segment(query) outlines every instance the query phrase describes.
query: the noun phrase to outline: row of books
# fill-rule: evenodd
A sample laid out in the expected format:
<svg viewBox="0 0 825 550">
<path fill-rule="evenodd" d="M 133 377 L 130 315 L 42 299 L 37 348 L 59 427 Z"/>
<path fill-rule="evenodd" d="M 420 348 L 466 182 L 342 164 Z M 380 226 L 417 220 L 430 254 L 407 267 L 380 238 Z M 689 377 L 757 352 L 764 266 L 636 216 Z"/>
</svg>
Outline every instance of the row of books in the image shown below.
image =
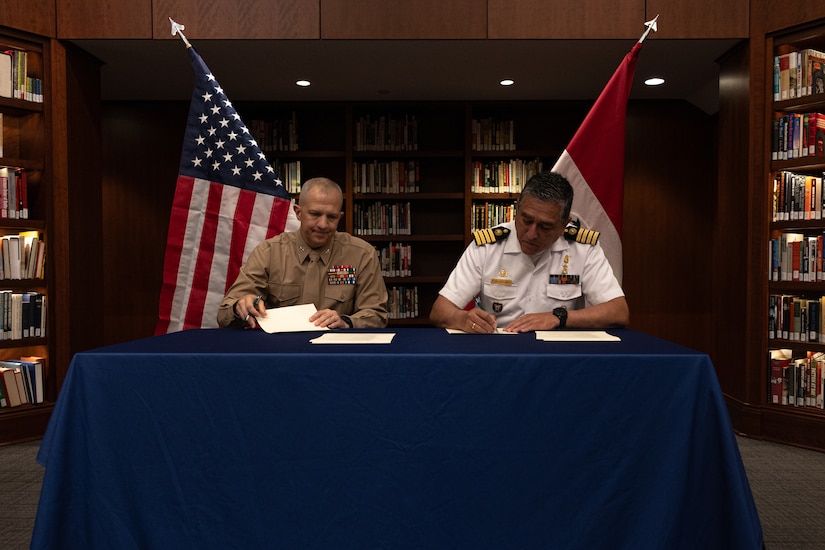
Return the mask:
<svg viewBox="0 0 825 550">
<path fill-rule="evenodd" d="M 786 232 L 769 241 L 769 272 L 771 281 L 784 281 L 815 282 L 825 280 L 825 266 L 823 262 L 823 247 L 825 243 L 822 234 L 815 236 L 809 236 L 799 233 Z"/>
<path fill-rule="evenodd" d="M 17 292 L 9 290 L 0 291 L 0 340 L 19 340 L 24 338 L 45 337 L 46 333 L 47 313 L 47 296 L 36 291 L 22 292 Z"/>
<path fill-rule="evenodd" d="M 353 179 L 354 191 L 358 193 L 411 193 L 419 191 L 420 177 L 420 162 L 412 161 L 376 161 L 361 163 L 353 162 Z"/>
<path fill-rule="evenodd" d="M 1 49 L 0 54 L 0 97 L 14 98 L 32 102 L 43 103 L 42 79 L 28 73 L 28 52 L 16 49 Z"/>
<path fill-rule="evenodd" d="M 26 170 L 7 167 L 0 167 L 0 218 L 19 219 L 28 219 L 29 215 L 28 210 L 28 174 Z"/>
<path fill-rule="evenodd" d="M 287 119 L 266 120 L 252 119 L 246 121 L 247 128 L 257 143 L 260 149 L 265 152 L 276 151 L 299 151 L 296 113 L 293 111 Z"/>
<path fill-rule="evenodd" d="M 5 279 L 17 280 L 22 279 L 44 279 L 46 246 L 45 242 L 41 240 L 38 231 L 24 231 L 14 235 L 5 235 L 0 238 L 0 280 Z"/>
<path fill-rule="evenodd" d="M 286 191 L 291 194 L 299 194 L 302 186 L 301 161 L 291 161 L 285 162 L 276 160 L 273 165 L 273 168 L 280 178 Z"/>
<path fill-rule="evenodd" d="M 414 151 L 418 149 L 418 124 L 414 115 L 407 115 L 397 117 L 392 115 L 384 115 L 376 117 L 369 115 L 359 118 L 354 125 L 354 147 L 356 151 Z"/>
<path fill-rule="evenodd" d="M 787 171 L 780 171 L 775 174 L 773 185 L 772 204 L 772 221 L 803 220 L 817 220 L 825 218 L 825 182 L 822 176 L 799 174 Z"/>
<path fill-rule="evenodd" d="M 402 203 L 384 203 L 380 201 L 366 203 L 356 202 L 353 207 L 353 232 L 357 235 L 408 235 L 412 234 L 411 225 L 411 207 L 410 202 Z"/>
<path fill-rule="evenodd" d="M 507 151 L 516 149 L 513 120 L 496 120 L 492 118 L 472 119 L 472 150 L 477 151 Z"/>
<path fill-rule="evenodd" d="M 774 119 L 772 130 L 771 160 L 786 160 L 804 157 L 825 155 L 825 114 L 817 112 L 809 113 L 790 113 L 779 115 Z"/>
<path fill-rule="evenodd" d="M 412 275 L 412 263 L 411 261 L 412 245 L 399 242 L 397 243 L 386 243 L 376 247 L 380 263 L 382 276 L 387 277 L 408 277 Z"/>
<path fill-rule="evenodd" d="M 472 206 L 471 231 L 488 228 L 507 222 L 512 221 L 516 210 L 516 200 L 509 203 L 493 202 L 478 203 L 474 202 Z"/>
<path fill-rule="evenodd" d="M 796 342 L 812 342 L 825 343 L 825 297 L 809 298 L 792 295 L 778 294 L 771 294 L 768 298 L 768 339 L 785 340 Z"/>
<path fill-rule="evenodd" d="M 415 318 L 419 316 L 419 309 L 418 286 L 394 286 L 388 289 L 388 319 L 395 319 Z"/>
<path fill-rule="evenodd" d="M 26 404 L 36 404 L 44 402 L 44 388 L 45 366 L 44 358 L 37 356 L 25 356 L 18 360 L 6 360 L 0 361 L 0 408 L 15 407 Z"/>
<path fill-rule="evenodd" d="M 822 409 L 825 404 L 823 400 L 823 386 L 825 386 L 825 354 L 818 352 L 806 352 L 805 357 L 794 358 L 790 349 L 774 349 L 769 351 L 768 373 L 769 383 L 769 402 L 776 405 Z"/>
<path fill-rule="evenodd" d="M 541 159 L 537 158 L 533 160 L 514 159 L 506 161 L 491 161 L 487 162 L 473 161 L 472 185 L 471 189 L 473 193 L 520 193 L 523 187 L 530 178 L 543 170 L 543 163 Z"/>
<path fill-rule="evenodd" d="M 773 69 L 773 91 L 774 101 L 783 101 L 821 93 L 825 93 L 825 52 L 810 48 L 774 56 Z"/>
</svg>

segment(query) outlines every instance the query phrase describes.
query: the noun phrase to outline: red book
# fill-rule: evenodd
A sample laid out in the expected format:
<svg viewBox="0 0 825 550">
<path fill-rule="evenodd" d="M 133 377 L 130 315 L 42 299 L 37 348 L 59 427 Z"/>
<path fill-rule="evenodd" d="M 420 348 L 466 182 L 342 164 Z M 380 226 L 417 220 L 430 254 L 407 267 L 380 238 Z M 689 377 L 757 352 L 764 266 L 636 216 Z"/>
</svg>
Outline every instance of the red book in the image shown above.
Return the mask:
<svg viewBox="0 0 825 550">
<path fill-rule="evenodd" d="M 770 381 L 771 403 L 779 405 L 782 404 L 782 399 L 784 379 L 784 369 L 791 363 L 791 350 L 788 349 L 770 350 Z"/>
<path fill-rule="evenodd" d="M 29 216 L 28 211 L 27 184 L 27 172 L 24 170 L 19 170 L 17 180 L 19 183 L 19 190 L 20 218 L 24 219 L 28 219 Z"/>
<path fill-rule="evenodd" d="M 792 247 L 792 281 L 800 281 L 801 255 L 801 241 L 794 241 L 791 243 Z"/>
</svg>

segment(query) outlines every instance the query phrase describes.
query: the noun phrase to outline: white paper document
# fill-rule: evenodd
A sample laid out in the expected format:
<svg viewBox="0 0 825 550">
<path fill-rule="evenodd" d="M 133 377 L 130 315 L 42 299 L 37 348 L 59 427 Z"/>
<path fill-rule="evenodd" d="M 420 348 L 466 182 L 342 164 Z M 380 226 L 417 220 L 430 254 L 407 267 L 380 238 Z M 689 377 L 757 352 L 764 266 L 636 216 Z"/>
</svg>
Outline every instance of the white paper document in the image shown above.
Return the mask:
<svg viewBox="0 0 825 550">
<path fill-rule="evenodd" d="M 563 331 L 536 331 L 536 339 L 542 341 L 620 341 L 619 337 L 610 334 L 604 331 Z"/>
<path fill-rule="evenodd" d="M 267 309 L 267 317 L 256 317 L 257 322 L 263 330 L 269 333 L 313 331 L 325 331 L 329 328 L 316 326 L 308 320 L 317 310 L 314 304 L 302 304 L 304 305 L 288 306 L 284 307 Z"/>
<path fill-rule="evenodd" d="M 458 329 L 453 329 L 447 328 L 446 331 L 450 334 L 483 334 L 481 333 L 474 333 L 468 332 Z M 494 333 L 482 333 L 485 334 L 519 334 L 514 332 L 505 332 L 503 328 L 497 327 Z"/>
<path fill-rule="evenodd" d="M 395 333 L 363 333 L 343 331 L 344 332 L 331 332 L 310 340 L 314 344 L 387 344 L 391 343 Z"/>
</svg>

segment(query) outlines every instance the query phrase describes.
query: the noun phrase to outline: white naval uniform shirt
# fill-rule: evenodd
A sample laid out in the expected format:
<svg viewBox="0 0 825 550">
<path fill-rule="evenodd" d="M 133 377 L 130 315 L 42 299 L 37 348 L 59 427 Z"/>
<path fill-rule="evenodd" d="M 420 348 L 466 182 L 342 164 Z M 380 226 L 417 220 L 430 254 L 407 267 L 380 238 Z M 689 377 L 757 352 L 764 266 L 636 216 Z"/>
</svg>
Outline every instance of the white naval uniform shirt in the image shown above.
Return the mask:
<svg viewBox="0 0 825 550">
<path fill-rule="evenodd" d="M 517 238 L 514 221 L 500 225 L 511 231 L 507 239 L 484 245 L 470 244 L 460 258 L 456 267 L 439 293 L 458 307 L 465 307 L 478 293 L 484 310 L 495 315 L 499 326 L 503 327 L 525 314 L 551 311 L 557 307 L 564 306 L 571 310 L 606 302 L 624 294 L 600 246 L 569 241 L 562 236 L 538 257 L 535 266 L 532 258 L 522 252 Z M 551 275 L 562 275 L 565 257 L 567 257 L 567 275 L 579 275 L 579 284 L 550 284 Z M 493 279 L 512 279 L 512 285 L 493 284 Z"/>
</svg>

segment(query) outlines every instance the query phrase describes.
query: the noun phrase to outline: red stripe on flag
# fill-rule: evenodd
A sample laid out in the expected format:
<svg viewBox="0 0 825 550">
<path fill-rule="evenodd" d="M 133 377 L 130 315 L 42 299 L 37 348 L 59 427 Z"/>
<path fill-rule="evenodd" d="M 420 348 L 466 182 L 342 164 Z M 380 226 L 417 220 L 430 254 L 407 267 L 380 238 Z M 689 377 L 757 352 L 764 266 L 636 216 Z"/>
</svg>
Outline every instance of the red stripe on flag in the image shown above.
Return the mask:
<svg viewBox="0 0 825 550">
<path fill-rule="evenodd" d="M 289 216 L 289 211 L 292 206 L 291 201 L 275 197 L 272 205 L 269 224 L 267 230 L 267 239 L 283 232 L 285 228 L 287 220 Z"/>
<path fill-rule="evenodd" d="M 236 207 L 234 212 L 232 232 L 230 239 L 230 247 L 224 292 L 226 292 L 236 279 L 244 259 L 244 253 L 257 194 L 253 192 L 245 190 L 241 190 L 238 196 Z"/>
<path fill-rule="evenodd" d="M 178 273 L 186 230 L 190 204 L 194 187 L 194 178 L 185 176 L 178 176 L 172 207 L 168 232 L 167 245 L 165 252 L 162 287 L 160 297 L 159 320 L 155 330 L 155 335 L 164 334 L 168 331 L 170 322 L 173 299 L 178 282 Z"/>
<path fill-rule="evenodd" d="M 199 246 L 188 303 L 184 320 L 183 329 L 200 328 L 201 326 L 210 279 L 222 197 L 223 185 L 211 182 L 209 186 L 209 193 L 203 219 L 203 224 Z"/>
</svg>

